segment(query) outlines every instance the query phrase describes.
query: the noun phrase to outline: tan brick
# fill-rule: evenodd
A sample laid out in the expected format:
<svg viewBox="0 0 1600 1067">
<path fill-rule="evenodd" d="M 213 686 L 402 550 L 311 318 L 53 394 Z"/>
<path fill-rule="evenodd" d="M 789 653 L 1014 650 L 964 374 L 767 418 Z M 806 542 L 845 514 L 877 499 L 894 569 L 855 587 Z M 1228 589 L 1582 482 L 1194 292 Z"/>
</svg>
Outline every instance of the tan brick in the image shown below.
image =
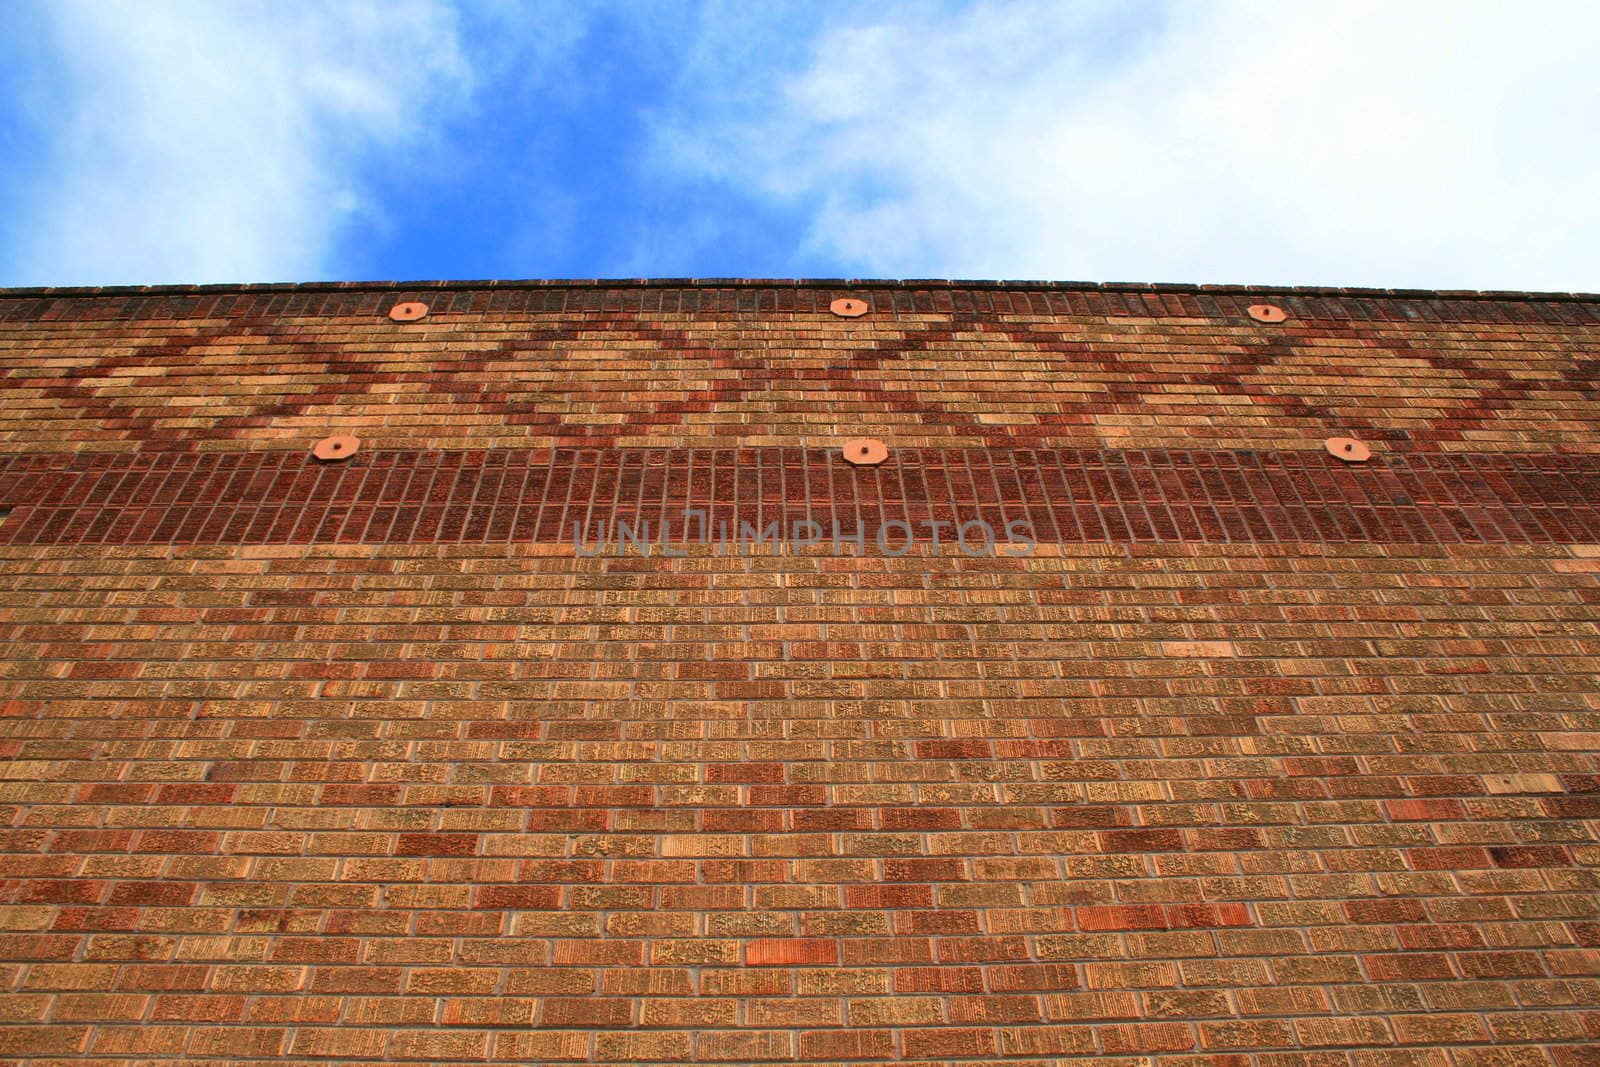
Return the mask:
<svg viewBox="0 0 1600 1067">
<path fill-rule="evenodd" d="M 1562 791 L 1559 779 L 1554 774 L 1484 774 L 1483 779 L 1488 791 L 1495 794 L 1546 793 Z"/>
</svg>

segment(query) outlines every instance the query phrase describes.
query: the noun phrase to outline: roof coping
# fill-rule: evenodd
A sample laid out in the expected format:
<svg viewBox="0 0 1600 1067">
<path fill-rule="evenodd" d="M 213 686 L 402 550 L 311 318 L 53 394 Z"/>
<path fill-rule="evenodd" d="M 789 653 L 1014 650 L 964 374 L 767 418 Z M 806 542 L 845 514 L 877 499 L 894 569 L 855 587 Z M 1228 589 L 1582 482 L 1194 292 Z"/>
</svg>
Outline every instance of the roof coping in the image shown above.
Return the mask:
<svg viewBox="0 0 1600 1067">
<path fill-rule="evenodd" d="M 628 279 L 514 279 L 379 281 L 318 281 L 294 283 L 245 283 L 101 286 L 0 287 L 0 297 L 55 297 L 221 293 L 454 290 L 562 288 L 577 289 L 686 288 L 913 289 L 989 289 L 1159 293 L 1171 293 L 1416 298 L 1543 302 L 1600 301 L 1600 293 L 1497 290 L 1444 290 L 1309 286 L 1019 280 L 885 279 L 632 278 Z"/>
</svg>

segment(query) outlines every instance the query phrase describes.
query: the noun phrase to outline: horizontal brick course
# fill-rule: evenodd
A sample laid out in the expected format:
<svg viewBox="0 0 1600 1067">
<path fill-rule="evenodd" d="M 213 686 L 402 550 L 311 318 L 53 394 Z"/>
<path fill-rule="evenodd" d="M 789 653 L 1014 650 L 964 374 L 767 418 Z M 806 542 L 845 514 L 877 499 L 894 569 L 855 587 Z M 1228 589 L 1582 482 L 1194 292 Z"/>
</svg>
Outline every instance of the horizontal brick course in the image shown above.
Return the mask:
<svg viewBox="0 0 1600 1067">
<path fill-rule="evenodd" d="M 976 555 L 1024 538 L 1045 542 L 1579 542 L 1600 539 L 1600 456 L 1397 454 L 1352 467 L 1321 453 L 905 450 L 880 469 L 852 469 L 834 451 L 775 449 L 377 453 L 337 466 L 282 452 L 201 456 L 0 456 L 0 497 L 13 511 L 0 526 L 0 544 L 320 544 L 580 542 L 598 551 L 660 553 L 660 541 L 760 550 L 780 539 L 833 543 L 864 534 L 866 550 L 900 555 L 910 543 L 941 543 Z"/>
</svg>

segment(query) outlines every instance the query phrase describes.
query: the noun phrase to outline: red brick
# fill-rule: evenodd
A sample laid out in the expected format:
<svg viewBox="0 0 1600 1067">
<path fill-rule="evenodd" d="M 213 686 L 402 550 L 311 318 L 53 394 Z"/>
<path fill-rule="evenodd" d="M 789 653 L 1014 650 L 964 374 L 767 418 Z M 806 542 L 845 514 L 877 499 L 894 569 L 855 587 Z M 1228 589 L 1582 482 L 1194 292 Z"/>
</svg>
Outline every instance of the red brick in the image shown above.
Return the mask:
<svg viewBox="0 0 1600 1067">
<path fill-rule="evenodd" d="M 832 964 L 838 962 L 838 942 L 829 939 L 811 938 L 767 938 L 749 942 L 744 948 L 744 960 L 747 965 L 791 965 Z"/>
<path fill-rule="evenodd" d="M 1415 820 L 1436 821 L 1461 819 L 1465 813 L 1461 802 L 1454 800 L 1389 800 L 1384 803 L 1390 818 L 1398 821 L 1405 820 Z"/>
<path fill-rule="evenodd" d="M 934 903 L 933 887 L 925 885 L 853 885 L 845 887 L 845 903 L 847 908 L 856 909 L 889 908 L 927 908 Z"/>
<path fill-rule="evenodd" d="M 956 740 L 930 740 L 917 742 L 915 748 L 917 758 L 928 760 L 953 760 L 988 759 L 993 757 L 993 748 L 990 742 L 978 739 L 960 739 Z"/>
<path fill-rule="evenodd" d="M 1488 851 L 1491 860 L 1497 867 L 1512 868 L 1549 867 L 1567 867 L 1572 865 L 1571 855 L 1567 847 L 1552 845 L 1544 846 L 1490 847 Z"/>
<path fill-rule="evenodd" d="M 468 856 L 476 854 L 479 843 L 479 835 L 459 833 L 401 833 L 398 838 L 394 851 L 395 855 L 442 856 Z"/>
<path fill-rule="evenodd" d="M 1184 847 L 1183 833 L 1176 830 L 1116 830 L 1102 832 L 1097 835 L 1103 852 L 1142 852 L 1181 851 Z"/>
<path fill-rule="evenodd" d="M 1168 927 L 1174 929 L 1216 927 L 1235 927 L 1251 925 L 1251 919 L 1248 907 L 1241 903 L 1222 903 L 1218 904 L 1200 904 L 1170 905 L 1165 908 L 1163 914 Z"/>
<path fill-rule="evenodd" d="M 1079 928 L 1086 931 L 1107 930 L 1162 929 L 1167 928 L 1168 920 L 1163 908 L 1155 905 L 1117 905 L 1076 908 L 1074 914 Z"/>
</svg>

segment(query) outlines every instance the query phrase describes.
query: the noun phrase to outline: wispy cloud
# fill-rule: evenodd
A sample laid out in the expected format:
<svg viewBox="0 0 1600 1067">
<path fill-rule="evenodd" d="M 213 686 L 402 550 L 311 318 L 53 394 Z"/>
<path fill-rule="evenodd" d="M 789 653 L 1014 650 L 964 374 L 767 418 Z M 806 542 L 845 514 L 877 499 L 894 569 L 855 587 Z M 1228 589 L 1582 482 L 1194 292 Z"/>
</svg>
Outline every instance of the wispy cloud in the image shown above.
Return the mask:
<svg viewBox="0 0 1600 1067">
<path fill-rule="evenodd" d="M 0 187 L 0 285 L 530 274 L 865 274 L 1600 289 L 1600 143 L 1587 132 L 1600 103 L 1600 8 L 1582 4 L 1338 3 L 885 0 L 864 8 L 795 0 L 708 0 L 676 9 L 621 0 L 356 0 L 314 5 L 307 0 L 67 0 L 13 4 L 1 50 Z"/>
<path fill-rule="evenodd" d="M 86 284 L 303 279 L 327 275 L 340 230 L 367 209 L 361 173 L 379 165 L 468 98 L 472 81 L 451 8 L 432 0 L 332 5 L 99 1 L 49 4 L 40 16 L 50 40 L 30 43 L 35 53 L 25 76 L 43 80 L 25 87 L 38 108 L 40 155 L 8 181 L 14 210 L 0 269 L 6 284 Z"/>
<path fill-rule="evenodd" d="M 808 67 L 752 103 L 747 91 L 708 111 L 682 110 L 661 128 L 672 166 L 813 214 L 808 239 L 814 254 L 866 274 L 1600 289 L 1600 142 L 1584 133 L 1600 105 L 1600 10 L 1590 5 L 1343 4 L 1070 5 L 1050 3 L 983 3 L 935 20 L 920 6 L 834 21 L 816 39 Z"/>
</svg>

